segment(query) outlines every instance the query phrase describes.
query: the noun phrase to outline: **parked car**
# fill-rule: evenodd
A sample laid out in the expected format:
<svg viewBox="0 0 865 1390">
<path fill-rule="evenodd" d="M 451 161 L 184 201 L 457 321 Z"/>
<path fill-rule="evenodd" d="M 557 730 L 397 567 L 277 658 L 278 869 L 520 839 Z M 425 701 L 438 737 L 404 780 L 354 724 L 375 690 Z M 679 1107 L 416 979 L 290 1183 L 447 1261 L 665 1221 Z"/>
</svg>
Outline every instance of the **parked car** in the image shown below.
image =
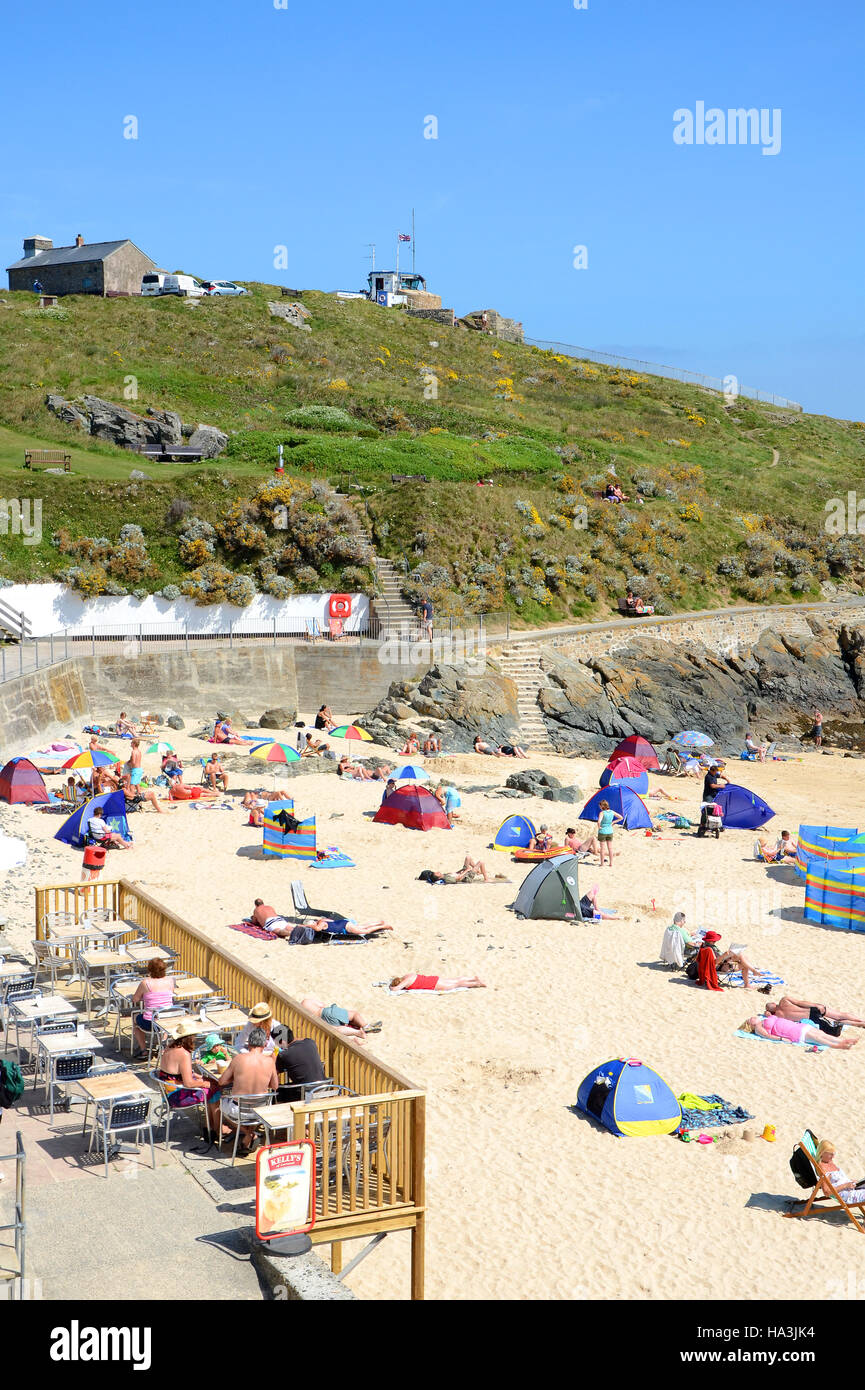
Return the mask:
<svg viewBox="0 0 865 1390">
<path fill-rule="evenodd" d="M 163 287 L 166 276 L 165 272 L 146 273 L 142 278 L 140 294 L 143 296 L 149 296 L 160 295 L 163 291 Z"/>
<path fill-rule="evenodd" d="M 247 295 L 251 292 L 244 287 L 234 282 L 222 281 L 212 281 L 203 283 L 207 286 L 207 293 L 212 296 L 234 296 Z"/>
<path fill-rule="evenodd" d="M 161 293 L 165 295 L 174 295 L 182 297 L 202 297 L 207 293 L 202 283 L 192 276 L 181 274 L 165 274 Z"/>
</svg>

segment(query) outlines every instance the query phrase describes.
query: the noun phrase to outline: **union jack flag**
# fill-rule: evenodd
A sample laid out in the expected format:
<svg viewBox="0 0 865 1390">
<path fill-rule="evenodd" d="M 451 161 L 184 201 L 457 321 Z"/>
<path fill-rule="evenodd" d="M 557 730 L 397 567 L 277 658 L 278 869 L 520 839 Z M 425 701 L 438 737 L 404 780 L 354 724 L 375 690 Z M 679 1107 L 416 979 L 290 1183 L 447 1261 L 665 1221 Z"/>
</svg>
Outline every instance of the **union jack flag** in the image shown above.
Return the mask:
<svg viewBox="0 0 865 1390">
<path fill-rule="evenodd" d="M 401 242 L 411 242 L 411 236 L 406 234 L 398 234 L 398 240 Z"/>
</svg>

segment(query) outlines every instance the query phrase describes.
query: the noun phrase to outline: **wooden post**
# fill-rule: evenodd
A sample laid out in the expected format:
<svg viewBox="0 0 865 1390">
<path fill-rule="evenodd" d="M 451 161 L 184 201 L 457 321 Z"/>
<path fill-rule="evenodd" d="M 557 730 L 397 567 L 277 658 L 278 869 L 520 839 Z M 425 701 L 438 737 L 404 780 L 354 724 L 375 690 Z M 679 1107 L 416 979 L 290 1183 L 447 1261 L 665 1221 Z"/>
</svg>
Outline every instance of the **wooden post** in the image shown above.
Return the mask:
<svg viewBox="0 0 865 1390">
<path fill-rule="evenodd" d="M 425 1096 L 419 1096 L 412 1101 L 414 1116 L 412 1155 L 412 1193 L 414 1206 L 421 1208 L 425 1207 Z M 412 1230 L 411 1261 L 411 1300 L 415 1301 L 424 1300 L 425 1212 L 421 1211 L 417 1217 L 415 1226 Z"/>
<path fill-rule="evenodd" d="M 332 1273 L 337 1275 L 341 1272 L 343 1265 L 342 1246 L 342 1242 L 338 1241 L 334 1241 L 331 1245 L 331 1265 Z"/>
</svg>

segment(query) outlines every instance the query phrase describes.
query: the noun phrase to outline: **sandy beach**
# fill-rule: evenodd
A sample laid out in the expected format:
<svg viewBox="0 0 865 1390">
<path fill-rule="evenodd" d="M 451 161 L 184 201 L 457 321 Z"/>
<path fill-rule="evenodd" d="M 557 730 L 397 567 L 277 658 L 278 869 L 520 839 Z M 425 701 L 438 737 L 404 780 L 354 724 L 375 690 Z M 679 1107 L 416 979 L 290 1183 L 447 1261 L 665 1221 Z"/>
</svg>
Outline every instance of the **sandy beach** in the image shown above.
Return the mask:
<svg viewBox="0 0 865 1390">
<path fill-rule="evenodd" d="M 803 889 L 792 869 L 768 867 L 752 859 L 753 832 L 727 830 L 718 842 L 671 829 L 656 837 L 617 831 L 614 867 L 580 866 L 581 891 L 598 882 L 600 903 L 619 912 L 621 920 L 593 923 L 520 921 L 507 909 L 528 869 L 488 848 L 500 822 L 515 810 L 548 824 L 558 840 L 580 808 L 489 794 L 515 767 L 513 760 L 463 755 L 436 760 L 462 791 L 462 824 L 450 831 L 420 832 L 371 823 L 383 786 L 318 775 L 275 781 L 264 764 L 231 775 L 230 801 L 249 787 L 288 790 L 301 814 L 316 813 L 319 845 L 338 845 L 357 861 L 356 869 L 302 870 L 308 899 L 364 920 L 381 917 L 395 928 L 390 936 L 347 949 L 258 942 L 228 928 L 251 910 L 255 896 L 290 910 L 289 882 L 299 867 L 253 856 L 261 837 L 238 806 L 133 816 L 134 849 L 110 855 L 107 876 L 125 875 L 297 998 L 309 993 L 352 1006 L 385 1026 L 369 1047 L 428 1091 L 428 1299 L 654 1298 L 723 1299 L 848 1297 L 861 1259 L 861 1237 L 841 1214 L 798 1222 L 781 1219 L 785 1198 L 800 1195 L 787 1163 L 804 1126 L 836 1142 L 839 1160 L 853 1178 L 865 1169 L 858 1099 L 865 1080 L 865 1042 L 848 1052 L 822 1052 L 734 1035 L 739 1022 L 762 1009 L 763 995 L 734 989 L 710 994 L 656 964 L 661 938 L 674 910 L 685 910 L 689 926 L 713 928 L 785 979 L 787 993 L 852 1011 L 865 1009 L 865 938 L 802 922 Z M 684 1144 L 671 1137 L 620 1139 L 571 1112 L 581 1078 L 603 1061 L 626 1054 L 643 1059 L 679 1092 L 715 1093 L 755 1114 L 751 1127 L 777 1126 L 777 1142 L 744 1142 L 738 1129 L 720 1144 Z M 777 812 L 766 833 L 796 832 L 800 821 L 862 825 L 861 761 L 809 752 L 790 762 L 728 763 L 728 775 L 762 795 Z M 27 947 L 33 935 L 32 884 L 79 880 L 82 855 L 52 839 L 61 821 L 30 808 L 2 807 L 2 827 L 40 850 L 4 889 L 5 942 Z M 362 1298 L 406 1298 L 408 1290 L 408 1235 L 391 1235 L 348 1281 Z M 413 970 L 444 975 L 479 974 L 489 988 L 443 996 L 390 996 L 374 982 Z M 432 887 L 416 880 L 424 867 L 454 872 L 468 851 L 510 882 Z M 542 767 L 591 795 L 605 762 L 534 754 L 522 767 Z M 698 817 L 701 783 L 650 774 L 650 786 L 671 796 L 648 806 Z M 210 751 L 203 741 L 164 732 L 187 761 Z M 333 741 L 354 756 L 387 749 Z"/>
</svg>

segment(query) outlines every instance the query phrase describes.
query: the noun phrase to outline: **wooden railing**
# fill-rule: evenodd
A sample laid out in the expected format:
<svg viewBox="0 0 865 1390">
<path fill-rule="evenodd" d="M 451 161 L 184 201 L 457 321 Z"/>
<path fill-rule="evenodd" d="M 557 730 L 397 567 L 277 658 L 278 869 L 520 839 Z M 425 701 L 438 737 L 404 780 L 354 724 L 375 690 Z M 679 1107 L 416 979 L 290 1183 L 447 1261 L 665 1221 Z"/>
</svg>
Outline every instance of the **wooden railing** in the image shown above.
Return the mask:
<svg viewBox="0 0 865 1390">
<path fill-rule="evenodd" d="M 206 980 L 245 1009 L 266 1000 L 278 1021 L 289 1026 L 296 1035 L 314 1039 L 327 1076 L 356 1094 L 323 1104 L 295 1105 L 295 1137 L 312 1137 L 317 1144 L 316 1224 L 311 1233 L 313 1241 L 333 1243 L 333 1268 L 341 1268 L 341 1240 L 406 1227 L 412 1230 L 412 1299 L 423 1298 L 425 1096 L 402 1074 L 350 1042 L 249 966 L 215 945 L 203 933 L 126 879 L 44 885 L 36 888 L 36 936 L 42 939 L 45 917 L 57 911 L 73 912 L 76 922 L 97 908 L 111 909 L 118 918 L 136 922 L 152 940 L 176 952 L 178 967 Z"/>
</svg>

